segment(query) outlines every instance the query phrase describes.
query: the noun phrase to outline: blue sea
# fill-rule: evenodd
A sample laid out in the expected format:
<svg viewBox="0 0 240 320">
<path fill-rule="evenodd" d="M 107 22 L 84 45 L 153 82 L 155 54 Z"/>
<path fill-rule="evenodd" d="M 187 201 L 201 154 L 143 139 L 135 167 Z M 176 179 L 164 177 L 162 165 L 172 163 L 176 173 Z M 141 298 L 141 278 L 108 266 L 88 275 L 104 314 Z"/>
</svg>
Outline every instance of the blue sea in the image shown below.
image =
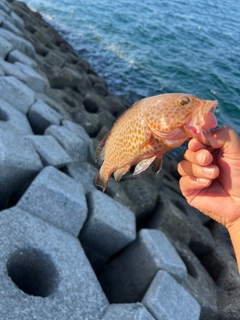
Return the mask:
<svg viewBox="0 0 240 320">
<path fill-rule="evenodd" d="M 170 0 L 147 0 L 143 1 L 135 0 L 84 0 L 25 0 L 24 2 L 32 9 L 37 11 L 60 32 L 79 54 L 87 59 L 98 74 L 107 80 L 109 90 L 118 95 L 123 95 L 131 104 L 143 97 L 169 92 L 184 92 L 193 94 L 206 99 L 218 100 L 219 104 L 216 114 L 220 125 L 231 124 L 240 134 L 240 6 L 237 0 Z"/>
</svg>

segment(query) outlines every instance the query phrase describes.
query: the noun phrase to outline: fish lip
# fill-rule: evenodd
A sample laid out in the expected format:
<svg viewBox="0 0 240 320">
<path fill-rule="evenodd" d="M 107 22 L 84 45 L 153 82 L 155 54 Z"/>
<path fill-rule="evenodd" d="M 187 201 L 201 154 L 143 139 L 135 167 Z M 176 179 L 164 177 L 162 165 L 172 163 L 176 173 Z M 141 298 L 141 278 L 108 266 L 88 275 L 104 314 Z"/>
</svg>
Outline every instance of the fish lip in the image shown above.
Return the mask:
<svg viewBox="0 0 240 320">
<path fill-rule="evenodd" d="M 204 117 L 207 113 L 211 112 L 213 115 L 215 111 L 218 104 L 218 100 L 211 101 L 213 100 L 205 100 L 202 105 L 203 106 L 198 106 L 191 112 L 190 112 L 186 118 L 186 127 L 185 125 L 186 131 L 191 135 L 189 136 L 200 135 L 212 129 L 203 129 L 203 127 L 205 123 Z M 199 122 L 201 123 L 199 125 L 198 121 Z"/>
</svg>

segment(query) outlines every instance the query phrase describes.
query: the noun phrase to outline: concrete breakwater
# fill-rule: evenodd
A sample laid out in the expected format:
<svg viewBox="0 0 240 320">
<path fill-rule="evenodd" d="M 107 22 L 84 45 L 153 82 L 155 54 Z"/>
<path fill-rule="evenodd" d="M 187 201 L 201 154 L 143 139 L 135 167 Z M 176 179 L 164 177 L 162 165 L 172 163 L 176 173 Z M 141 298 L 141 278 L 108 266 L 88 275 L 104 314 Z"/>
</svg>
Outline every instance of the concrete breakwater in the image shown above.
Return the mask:
<svg viewBox="0 0 240 320">
<path fill-rule="evenodd" d="M 0 282 L 0 318 L 5 320 L 18 319 L 167 319 L 171 320 L 220 319 L 239 319 L 239 294 L 240 282 L 232 249 L 225 229 L 189 206 L 180 194 L 176 169 L 177 161 L 166 155 L 162 172 L 156 177 L 150 170 L 136 177 L 128 175 L 118 184 L 111 180 L 105 194 L 95 188 L 94 183 L 98 168 L 94 162 L 94 151 L 97 144 L 119 115 L 128 107 L 127 103 L 109 92 L 105 80 L 99 77 L 86 60 L 76 55 L 72 47 L 37 13 L 31 11 L 21 2 L 0 0 L 0 163 L 0 211 Z"/>
</svg>

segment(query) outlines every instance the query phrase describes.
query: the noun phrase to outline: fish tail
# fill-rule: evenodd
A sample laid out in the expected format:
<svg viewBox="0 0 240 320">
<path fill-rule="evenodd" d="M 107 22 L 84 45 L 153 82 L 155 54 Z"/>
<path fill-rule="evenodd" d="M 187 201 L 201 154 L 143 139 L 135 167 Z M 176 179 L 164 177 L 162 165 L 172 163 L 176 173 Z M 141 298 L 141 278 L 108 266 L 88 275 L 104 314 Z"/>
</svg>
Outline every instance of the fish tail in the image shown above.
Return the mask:
<svg viewBox="0 0 240 320">
<path fill-rule="evenodd" d="M 103 172 L 102 168 L 101 168 L 97 177 L 96 176 L 95 185 L 101 187 L 103 192 L 104 192 L 107 186 L 109 178 L 110 178 L 110 175 L 108 174 L 103 173 Z"/>
</svg>

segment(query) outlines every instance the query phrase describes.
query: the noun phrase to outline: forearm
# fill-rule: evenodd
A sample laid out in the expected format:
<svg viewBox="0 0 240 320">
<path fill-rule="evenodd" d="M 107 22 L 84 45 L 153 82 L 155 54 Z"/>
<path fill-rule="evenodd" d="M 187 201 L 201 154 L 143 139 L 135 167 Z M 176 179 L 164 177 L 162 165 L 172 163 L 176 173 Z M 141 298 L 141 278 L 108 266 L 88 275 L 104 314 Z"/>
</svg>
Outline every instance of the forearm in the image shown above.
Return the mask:
<svg viewBox="0 0 240 320">
<path fill-rule="evenodd" d="M 228 230 L 231 238 L 232 243 L 235 253 L 238 266 L 239 274 L 240 272 L 240 220 L 239 218 L 236 222 L 229 225 L 227 227 Z"/>
</svg>

